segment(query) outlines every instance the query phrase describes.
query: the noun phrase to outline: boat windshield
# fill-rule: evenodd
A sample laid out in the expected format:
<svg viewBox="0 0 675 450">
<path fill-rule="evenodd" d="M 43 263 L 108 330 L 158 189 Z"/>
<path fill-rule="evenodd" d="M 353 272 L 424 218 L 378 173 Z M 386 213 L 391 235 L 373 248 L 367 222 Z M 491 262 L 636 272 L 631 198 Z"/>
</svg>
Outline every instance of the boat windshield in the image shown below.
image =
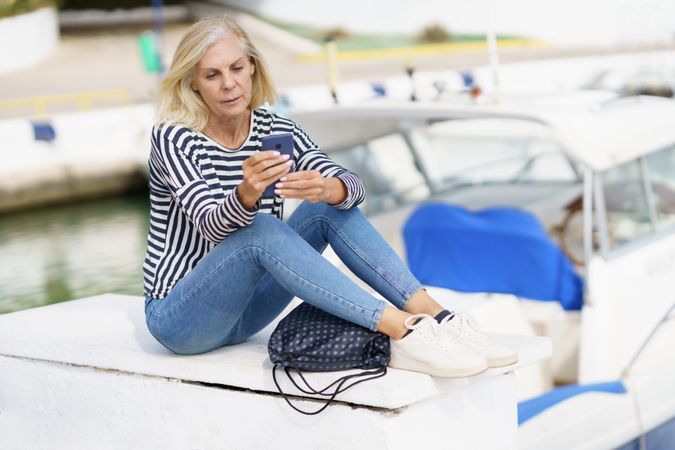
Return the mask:
<svg viewBox="0 0 675 450">
<path fill-rule="evenodd" d="M 620 248 L 639 239 L 653 235 L 675 224 L 675 145 L 671 145 L 639 159 L 625 163 L 603 172 L 601 176 L 607 219 L 609 243 L 610 249 Z"/>
<path fill-rule="evenodd" d="M 438 123 L 431 126 L 415 130 L 412 135 L 433 185 L 435 191 L 443 191 L 461 186 L 486 184 L 559 183 L 575 183 L 579 181 L 579 176 L 575 167 L 562 151 L 560 145 L 550 137 L 542 126 L 517 121 L 495 120 L 469 120 Z"/>
<path fill-rule="evenodd" d="M 454 190 L 493 185 L 510 185 L 513 189 L 501 199 L 490 196 L 496 204 L 508 204 L 514 202 L 510 197 L 522 195 L 522 185 L 531 191 L 533 185 L 543 186 L 580 185 L 580 176 L 576 167 L 566 156 L 559 145 L 542 126 L 515 121 L 476 119 L 447 121 L 400 131 L 370 140 L 359 145 L 332 152 L 331 157 L 339 164 L 359 174 L 366 188 L 366 200 L 362 207 L 367 214 L 375 214 L 408 204 L 425 200 L 435 194 L 446 194 Z"/>
</svg>

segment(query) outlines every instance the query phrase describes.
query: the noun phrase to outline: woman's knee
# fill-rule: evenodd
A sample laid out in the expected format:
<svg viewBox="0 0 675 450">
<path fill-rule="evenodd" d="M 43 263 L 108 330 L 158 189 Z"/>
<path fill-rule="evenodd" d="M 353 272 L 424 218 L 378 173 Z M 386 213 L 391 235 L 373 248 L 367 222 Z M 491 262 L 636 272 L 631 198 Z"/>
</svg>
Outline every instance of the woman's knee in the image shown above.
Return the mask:
<svg viewBox="0 0 675 450">
<path fill-rule="evenodd" d="M 306 209 L 306 214 L 310 216 L 329 216 L 342 211 L 325 202 L 321 202 L 313 203 L 308 201 L 304 201 L 302 205 L 300 205 Z"/>
<path fill-rule="evenodd" d="M 274 215 L 261 213 L 256 215 L 252 223 L 246 227 L 241 229 L 243 231 L 247 231 L 259 238 L 273 238 L 282 234 L 287 233 L 290 231 L 286 223 L 285 223 Z"/>
<path fill-rule="evenodd" d="M 339 224 L 355 215 L 362 214 L 360 210 L 356 207 L 348 209 L 338 209 L 331 205 L 324 202 L 312 203 L 306 200 L 293 214 L 289 220 L 289 225 L 294 228 L 301 228 L 306 224 L 314 221 L 318 219 L 323 219 L 334 224 Z"/>
<path fill-rule="evenodd" d="M 263 213 L 259 213 L 248 226 L 241 228 L 221 242 L 216 248 L 221 247 L 227 251 L 235 251 L 242 248 L 251 247 L 263 247 L 268 248 L 281 241 L 283 241 L 294 233 L 283 221 L 272 215 Z"/>
<path fill-rule="evenodd" d="M 360 209 L 356 207 L 354 207 L 347 209 L 340 209 L 328 204 L 324 203 L 320 203 L 321 207 L 317 209 L 317 214 L 322 215 L 328 218 L 335 223 L 340 223 L 341 221 L 348 220 L 355 216 L 362 216 L 362 213 Z"/>
</svg>

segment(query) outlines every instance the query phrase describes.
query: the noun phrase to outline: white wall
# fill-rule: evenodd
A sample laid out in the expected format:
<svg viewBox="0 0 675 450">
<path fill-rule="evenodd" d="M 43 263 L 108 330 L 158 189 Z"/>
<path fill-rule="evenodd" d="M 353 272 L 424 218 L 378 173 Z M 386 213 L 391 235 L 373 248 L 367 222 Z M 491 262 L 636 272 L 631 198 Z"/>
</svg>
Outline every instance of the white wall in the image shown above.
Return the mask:
<svg viewBox="0 0 675 450">
<path fill-rule="evenodd" d="M 561 45 L 587 45 L 650 42 L 673 42 L 675 38 L 675 0 L 490 0 L 349 0 L 333 1 L 281 0 L 219 0 L 223 3 L 267 17 L 293 22 L 312 24 L 321 27 L 340 26 L 350 31 L 367 32 L 390 32 L 417 33 L 429 24 L 438 23 L 455 32 L 484 32 L 488 25 L 488 6 L 492 5 L 492 12 L 495 29 L 498 33 L 519 35 L 542 38 Z"/>
<path fill-rule="evenodd" d="M 57 47 L 59 36 L 58 20 L 55 8 L 43 8 L 31 13 L 0 19 L 0 74 L 32 65 L 47 58 Z"/>
</svg>

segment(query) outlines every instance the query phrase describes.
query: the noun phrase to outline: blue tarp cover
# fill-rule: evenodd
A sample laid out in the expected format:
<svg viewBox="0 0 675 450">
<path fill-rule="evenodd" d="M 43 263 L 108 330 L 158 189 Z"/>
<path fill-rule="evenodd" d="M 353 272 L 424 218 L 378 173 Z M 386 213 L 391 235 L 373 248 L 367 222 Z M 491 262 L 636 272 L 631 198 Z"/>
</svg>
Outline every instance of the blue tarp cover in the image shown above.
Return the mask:
<svg viewBox="0 0 675 450">
<path fill-rule="evenodd" d="M 542 395 L 518 404 L 518 424 L 520 425 L 545 410 L 565 400 L 575 396 L 589 392 L 602 392 L 618 394 L 623 394 L 627 392 L 624 385 L 621 381 L 606 382 L 584 385 L 570 385 L 557 388 Z"/>
<path fill-rule="evenodd" d="M 545 301 L 559 301 L 565 310 L 577 310 L 581 308 L 583 292 L 583 284 L 569 260 L 549 237 L 537 219 L 528 212 L 512 208 L 500 207 L 471 211 L 459 206 L 441 203 L 428 203 L 419 207 L 408 219 L 403 230 L 409 266 L 414 275 L 424 284 L 443 287 L 466 292 L 486 292 L 509 293 L 521 297 Z"/>
</svg>

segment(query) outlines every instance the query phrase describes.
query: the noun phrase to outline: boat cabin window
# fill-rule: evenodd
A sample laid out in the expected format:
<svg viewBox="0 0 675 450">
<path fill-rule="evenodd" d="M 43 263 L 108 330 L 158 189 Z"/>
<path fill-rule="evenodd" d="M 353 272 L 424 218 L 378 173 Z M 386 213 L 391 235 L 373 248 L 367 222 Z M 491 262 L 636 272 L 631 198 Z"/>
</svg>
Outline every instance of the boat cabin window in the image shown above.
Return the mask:
<svg viewBox="0 0 675 450">
<path fill-rule="evenodd" d="M 601 175 L 607 217 L 610 248 L 616 248 L 646 236 L 654 234 L 662 229 L 675 224 L 675 146 L 670 146 L 639 159 L 614 167 Z"/>
<path fill-rule="evenodd" d="M 646 187 L 641 171 L 639 160 L 635 160 L 610 169 L 602 174 L 602 180 L 604 199 L 607 216 L 609 240 L 611 248 L 619 247 L 641 237 L 651 234 L 655 230 L 650 218 Z"/>
<path fill-rule="evenodd" d="M 430 190 L 415 163 L 412 151 L 403 136 L 399 133 L 393 133 L 347 149 L 331 152 L 330 157 L 337 163 L 358 174 L 364 184 L 366 191 L 366 198 L 361 206 L 365 214 L 373 214 L 395 208 L 399 206 L 426 199 L 430 196 Z"/>
<path fill-rule="evenodd" d="M 649 175 L 649 180 L 654 206 L 657 228 L 660 229 L 671 226 L 675 223 L 675 144 L 646 156 L 645 161 Z"/>
</svg>

